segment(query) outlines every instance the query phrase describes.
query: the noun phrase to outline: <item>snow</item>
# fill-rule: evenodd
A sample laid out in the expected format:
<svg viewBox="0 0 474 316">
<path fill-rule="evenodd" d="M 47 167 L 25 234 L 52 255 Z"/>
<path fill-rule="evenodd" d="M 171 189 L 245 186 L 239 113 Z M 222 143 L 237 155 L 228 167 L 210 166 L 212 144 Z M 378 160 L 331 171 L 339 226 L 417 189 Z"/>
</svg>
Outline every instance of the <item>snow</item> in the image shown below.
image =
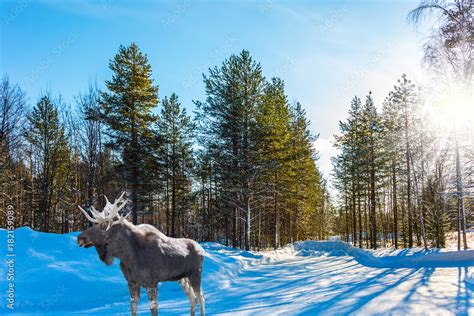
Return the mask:
<svg viewBox="0 0 474 316">
<path fill-rule="evenodd" d="M 248 252 L 237 250 L 214 243 L 201 243 L 207 253 L 204 266 L 203 290 L 206 296 L 206 308 L 209 315 L 328 315 L 343 314 L 374 315 L 387 314 L 474 315 L 474 251 L 406 250 L 391 250 L 369 251 L 354 248 L 340 241 L 305 241 L 286 246 L 276 251 L 258 252 Z M 39 313 L 49 315 L 83 314 L 92 315 L 129 315 L 129 295 L 127 286 L 116 261 L 113 266 L 107 267 L 99 260 L 93 247 L 86 249 L 78 247 L 76 243 L 77 232 L 64 235 L 39 233 L 24 227 L 15 231 L 15 251 L 16 255 L 15 272 L 15 312 L 6 308 L 6 247 L 0 247 L 0 315 L 26 315 Z M 189 314 L 189 303 L 176 281 L 160 284 L 159 295 L 159 305 L 160 315 L 178 315 Z M 143 289 L 139 307 L 139 314 L 149 315 L 146 293 Z M 0 244 L 6 245 L 6 230 L 0 230 Z"/>
<path fill-rule="evenodd" d="M 455 250 L 457 250 L 457 243 L 458 237 L 457 232 L 448 232 L 446 235 L 446 249 Z M 466 230 L 466 237 L 468 246 L 470 249 L 474 249 L 474 230 L 470 229 L 471 230 Z M 463 247 L 462 238 L 461 236 L 461 247 Z"/>
<path fill-rule="evenodd" d="M 472 276 L 468 276 L 465 278 L 465 282 L 470 286 L 474 286 L 474 275 L 470 275 Z"/>
<path fill-rule="evenodd" d="M 322 251 L 330 252 L 334 255 L 347 255 L 353 257 L 358 263 L 368 267 L 379 268 L 418 268 L 465 267 L 474 266 L 474 251 L 452 251 L 446 252 L 436 248 L 427 250 L 421 249 L 413 249 L 383 250 L 374 252 L 352 247 L 350 245 L 340 241 L 306 241 L 295 244 L 295 249 L 299 250 L 299 255 L 319 255 Z"/>
</svg>

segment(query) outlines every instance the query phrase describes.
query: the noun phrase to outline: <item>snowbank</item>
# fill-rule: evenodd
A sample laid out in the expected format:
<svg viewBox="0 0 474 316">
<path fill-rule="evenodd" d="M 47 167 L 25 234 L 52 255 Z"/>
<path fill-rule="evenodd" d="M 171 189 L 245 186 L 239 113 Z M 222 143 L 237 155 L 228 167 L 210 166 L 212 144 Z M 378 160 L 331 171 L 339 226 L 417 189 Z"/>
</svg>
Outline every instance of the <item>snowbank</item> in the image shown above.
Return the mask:
<svg viewBox="0 0 474 316">
<path fill-rule="evenodd" d="M 117 259 L 111 267 L 105 266 L 98 258 L 94 247 L 86 249 L 78 247 L 76 239 L 79 233 L 59 234 L 37 232 L 27 227 L 23 227 L 15 230 L 15 311 L 28 314 L 40 310 L 44 313 L 52 312 L 60 314 L 64 311 L 75 310 L 84 313 L 100 313 L 104 310 L 128 314 L 129 304 L 129 292 L 127 284 L 121 273 Z M 201 243 L 207 253 L 204 265 L 204 275 L 205 283 L 211 285 L 212 289 L 226 290 L 231 287 L 243 270 L 247 267 L 277 260 L 294 253 L 291 247 L 269 253 L 257 253 L 241 251 L 215 243 Z M 0 302 L 0 314 L 4 315 L 8 284 L 7 279 L 6 244 L 6 230 L 0 228 Z M 185 299 L 177 283 L 173 282 L 160 285 L 160 299 L 171 299 L 177 295 Z M 104 302 L 111 301 L 111 297 L 122 303 L 113 306 L 106 304 L 97 310 L 98 302 Z M 146 297 L 143 301 L 146 311 Z"/>
<path fill-rule="evenodd" d="M 354 247 L 342 241 L 306 241 L 295 243 L 294 247 L 298 255 L 305 256 L 312 255 L 327 254 L 337 256 L 342 256 L 346 255 L 351 256 L 359 263 L 368 267 L 381 268 L 415 268 L 428 267 L 432 268 L 447 267 L 461 267 L 474 266 L 474 251 L 455 251 L 443 252 L 438 249 L 433 249 L 425 250 L 419 249 L 414 251 L 405 249 L 399 250 L 374 252 Z"/>
</svg>

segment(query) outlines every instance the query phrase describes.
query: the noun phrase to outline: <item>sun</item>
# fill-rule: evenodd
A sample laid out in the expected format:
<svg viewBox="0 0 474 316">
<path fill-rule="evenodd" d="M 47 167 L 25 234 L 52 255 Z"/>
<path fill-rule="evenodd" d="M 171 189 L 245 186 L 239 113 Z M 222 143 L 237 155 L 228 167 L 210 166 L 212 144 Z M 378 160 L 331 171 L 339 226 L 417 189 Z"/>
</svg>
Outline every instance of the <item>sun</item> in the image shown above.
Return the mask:
<svg viewBox="0 0 474 316">
<path fill-rule="evenodd" d="M 438 95 L 432 97 L 431 100 L 430 112 L 431 121 L 436 126 L 440 128 L 446 129 L 446 131 L 461 131 L 474 126 L 474 96 L 473 91 L 465 86 L 453 86 Z"/>
</svg>

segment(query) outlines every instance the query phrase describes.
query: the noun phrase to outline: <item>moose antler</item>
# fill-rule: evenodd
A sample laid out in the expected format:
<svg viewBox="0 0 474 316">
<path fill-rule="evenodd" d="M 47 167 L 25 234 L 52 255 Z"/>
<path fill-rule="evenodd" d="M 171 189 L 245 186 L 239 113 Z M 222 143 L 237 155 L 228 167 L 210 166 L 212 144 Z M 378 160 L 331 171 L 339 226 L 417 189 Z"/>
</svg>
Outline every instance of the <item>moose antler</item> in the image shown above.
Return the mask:
<svg viewBox="0 0 474 316">
<path fill-rule="evenodd" d="M 107 230 L 114 224 L 112 223 L 121 222 L 128 217 L 130 213 L 128 213 L 124 216 L 120 215 L 119 212 L 127 203 L 128 201 L 127 199 L 123 199 L 126 192 L 124 191 L 119 198 L 115 200 L 113 204 L 109 202 L 108 198 L 104 195 L 106 202 L 106 204 L 102 212 L 97 211 L 92 205 L 90 210 L 92 215 L 92 217 L 80 206 L 77 207 L 83 212 L 87 219 L 93 223 L 108 223 L 106 230 Z"/>
</svg>

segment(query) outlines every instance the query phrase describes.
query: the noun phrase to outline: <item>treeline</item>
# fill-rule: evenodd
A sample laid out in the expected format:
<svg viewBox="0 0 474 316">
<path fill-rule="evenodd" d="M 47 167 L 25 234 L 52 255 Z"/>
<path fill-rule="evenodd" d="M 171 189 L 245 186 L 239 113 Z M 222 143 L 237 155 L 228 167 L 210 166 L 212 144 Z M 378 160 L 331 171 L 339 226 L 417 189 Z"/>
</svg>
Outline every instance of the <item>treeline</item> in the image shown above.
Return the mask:
<svg viewBox="0 0 474 316">
<path fill-rule="evenodd" d="M 205 102 L 196 102 L 200 134 L 198 138 L 202 149 L 199 153 L 201 181 L 208 197 L 203 199 L 204 216 L 207 220 L 209 239 L 214 241 L 219 230 L 226 231 L 225 236 L 232 236 L 231 244 L 248 249 L 253 245 L 264 247 L 271 245 L 276 248 L 284 243 L 307 238 L 323 238 L 328 235 L 330 209 L 324 182 L 315 164 L 315 152 L 313 146 L 316 137 L 310 133 L 308 120 L 300 104 L 290 106 L 285 95 L 283 82 L 276 77 L 266 82 L 259 64 L 254 61 L 246 50 L 239 55 L 232 56 L 219 67 L 212 68 L 204 78 L 207 96 Z M 217 225 L 220 229 L 215 232 L 210 228 Z M 216 214 L 215 210 L 226 210 Z"/>
<path fill-rule="evenodd" d="M 104 204 L 103 195 L 113 198 L 124 190 L 128 192 L 129 209 L 133 223 L 151 223 L 170 236 L 184 236 L 200 240 L 215 241 L 246 249 L 273 247 L 289 242 L 306 238 L 323 239 L 329 234 L 334 218 L 325 183 L 315 163 L 317 153 L 313 147 L 316 136 L 311 134 L 305 112 L 300 104 L 290 105 L 285 94 L 283 81 L 278 78 L 266 80 L 259 64 L 245 51 L 231 57 L 204 75 L 206 100 L 196 101 L 196 114 L 194 118 L 187 114 L 176 94 L 159 99 L 158 88 L 152 78 L 152 70 L 147 58 L 135 44 L 121 48 L 109 65 L 113 75 L 100 90 L 95 84 L 76 96 L 74 104 L 69 104 L 47 92 L 31 107 L 24 92 L 5 76 L 0 86 L 0 206 L 4 210 L 9 203 L 14 207 L 17 227 L 27 225 L 37 230 L 64 233 L 83 229 L 89 225 L 76 206 L 101 208 Z M 0 223 L 3 228 L 6 222 L 2 215 Z"/>
<path fill-rule="evenodd" d="M 473 219 L 473 208 L 472 199 L 468 194 L 473 185 L 472 170 L 474 163 L 474 153 L 471 139 L 461 137 L 467 130 L 438 130 L 431 124 L 419 90 L 404 74 L 383 103 L 381 111 L 377 111 L 370 92 L 363 101 L 356 96 L 352 100 L 347 120 L 340 123 L 340 134 L 336 136 L 336 145 L 340 150 L 340 154 L 333 159 L 335 183 L 340 196 L 340 203 L 338 221 L 338 232 L 347 240 L 360 247 L 374 248 L 391 246 L 398 247 L 428 246 L 445 247 L 447 231 L 458 231 L 458 248 L 467 248 L 466 231 Z"/>
</svg>

